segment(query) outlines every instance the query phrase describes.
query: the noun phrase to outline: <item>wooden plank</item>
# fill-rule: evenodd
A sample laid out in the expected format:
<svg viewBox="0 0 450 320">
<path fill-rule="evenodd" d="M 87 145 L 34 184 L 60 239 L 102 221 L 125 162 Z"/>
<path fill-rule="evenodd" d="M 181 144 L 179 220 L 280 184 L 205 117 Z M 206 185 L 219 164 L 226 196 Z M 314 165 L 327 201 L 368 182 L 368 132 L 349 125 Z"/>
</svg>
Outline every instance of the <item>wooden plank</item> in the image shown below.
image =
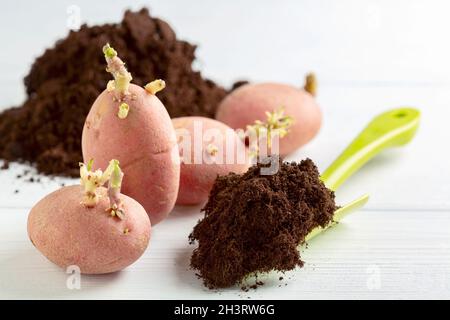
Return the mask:
<svg viewBox="0 0 450 320">
<path fill-rule="evenodd" d="M 205 289 L 188 266 L 189 258 L 194 247 L 188 244 L 187 237 L 192 227 L 200 216 L 195 208 L 177 211 L 167 220 L 155 228 L 149 249 L 136 264 L 119 273 L 101 276 L 81 276 L 81 290 L 69 290 L 66 286 L 68 275 L 62 270 L 51 264 L 35 250 L 25 235 L 27 210 L 12 209 L 2 210 L 2 218 L 9 223 L 0 224 L 2 239 L 0 243 L 0 298 L 51 298 L 74 299 L 85 298 L 118 299 L 172 299 L 188 297 L 192 299 L 220 299 L 259 298 L 263 299 L 358 298 L 450 298 L 450 233 L 450 211 L 361 211 L 349 217 L 339 225 L 313 240 L 302 254 L 307 266 L 286 274 L 283 281 L 278 280 L 279 275 L 262 276 L 265 286 L 245 293 L 236 288 L 213 291 Z"/>
</svg>

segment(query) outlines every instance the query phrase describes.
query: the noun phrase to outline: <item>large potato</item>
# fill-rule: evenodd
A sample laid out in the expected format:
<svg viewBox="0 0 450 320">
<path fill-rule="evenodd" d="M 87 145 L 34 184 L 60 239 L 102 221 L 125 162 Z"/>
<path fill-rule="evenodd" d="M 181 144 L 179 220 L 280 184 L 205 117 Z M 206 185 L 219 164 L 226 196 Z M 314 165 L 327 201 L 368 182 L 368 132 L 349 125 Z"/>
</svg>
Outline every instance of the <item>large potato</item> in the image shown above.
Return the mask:
<svg viewBox="0 0 450 320">
<path fill-rule="evenodd" d="M 110 159 L 119 159 L 123 171 L 127 177 L 122 186 L 122 192 L 141 203 L 149 215 L 153 226 L 164 219 L 174 207 L 178 191 L 179 181 L 179 158 L 175 133 L 169 116 L 164 106 L 154 93 L 139 86 L 129 83 L 132 78 L 113 49 L 107 45 L 104 49 L 109 71 L 114 75 L 115 80 L 111 82 L 106 90 L 101 93 L 94 103 L 86 119 L 82 135 L 82 147 L 84 163 L 94 158 L 96 168 L 105 169 Z M 127 107 L 126 112 L 121 114 L 123 105 Z M 154 81 L 162 85 L 163 81 Z"/>
<path fill-rule="evenodd" d="M 288 134 L 279 140 L 279 153 L 283 156 L 288 154 L 310 141 L 318 132 L 320 128 L 322 120 L 322 112 L 312 96 L 307 92 L 299 88 L 284 84 L 274 83 L 260 83 L 258 84 L 247 84 L 240 87 L 232 92 L 222 101 L 217 110 L 216 119 L 223 122 L 232 128 L 236 129 L 240 128 L 245 130 L 248 125 L 253 125 L 256 120 L 265 121 L 267 120 L 266 112 L 272 112 L 284 107 L 284 114 L 293 118 L 293 123 L 289 129 Z"/>
<path fill-rule="evenodd" d="M 176 204 L 188 205 L 201 203 L 207 200 L 207 198 L 217 176 L 225 175 L 231 172 L 240 173 L 247 171 L 250 162 L 245 145 L 234 131 L 234 130 L 222 123 L 213 119 L 201 117 L 182 117 L 171 119 L 176 132 L 181 154 L 180 179 L 180 187 Z M 196 150 L 201 157 L 201 163 L 196 162 Z M 231 150 L 234 152 L 233 157 L 227 152 Z M 239 159 L 237 154 L 240 151 L 243 153 Z M 196 138 L 196 134 L 201 136 Z"/>
<path fill-rule="evenodd" d="M 80 203 L 82 198 L 83 190 L 81 186 L 71 186 L 62 188 L 50 194 L 37 203 L 32 209 L 28 218 L 28 235 L 35 247 L 52 262 L 63 268 L 74 265 L 78 266 L 83 274 L 100 274 L 113 272 L 123 269 L 138 259 L 143 253 L 148 245 L 151 227 L 149 219 L 143 207 L 136 201 L 124 195 L 120 195 L 125 213 L 124 220 L 112 216 L 106 211 L 110 208 L 106 188 L 98 188 L 100 199 L 95 207 L 89 208 Z"/>
</svg>

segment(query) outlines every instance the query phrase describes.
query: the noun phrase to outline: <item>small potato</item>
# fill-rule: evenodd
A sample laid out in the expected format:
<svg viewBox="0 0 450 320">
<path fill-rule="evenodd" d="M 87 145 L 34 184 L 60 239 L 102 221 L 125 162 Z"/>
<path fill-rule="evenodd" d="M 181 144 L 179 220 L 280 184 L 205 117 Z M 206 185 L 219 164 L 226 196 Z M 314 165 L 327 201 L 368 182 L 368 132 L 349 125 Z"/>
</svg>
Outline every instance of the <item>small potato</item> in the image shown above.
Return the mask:
<svg viewBox="0 0 450 320">
<path fill-rule="evenodd" d="M 229 94 L 221 103 L 218 108 L 216 115 L 216 119 L 235 129 L 241 128 L 245 130 L 249 125 L 253 125 L 256 120 L 265 122 L 267 118 L 266 112 L 274 112 L 283 108 L 285 116 L 290 116 L 293 120 L 287 134 L 279 140 L 279 154 L 283 156 L 288 154 L 310 141 L 318 132 L 321 126 L 322 118 L 321 110 L 315 101 L 312 95 L 302 89 L 294 87 L 289 85 L 276 83 L 261 83 L 257 84 L 247 84 L 240 87 Z"/>
<path fill-rule="evenodd" d="M 138 202 L 124 195 L 119 195 L 125 214 L 124 218 L 112 217 L 108 210 L 110 206 L 107 195 L 107 189 L 103 187 L 98 189 L 99 202 L 93 207 L 87 207 L 81 203 L 83 188 L 79 186 L 71 186 L 62 188 L 50 194 L 37 203 L 32 209 L 28 218 L 28 235 L 35 247 L 52 262 L 63 268 L 73 265 L 78 266 L 83 274 L 100 274 L 113 272 L 123 269 L 138 259 L 148 246 L 151 226 L 146 211 Z"/>
<path fill-rule="evenodd" d="M 245 145 L 234 130 L 220 122 L 209 118 L 199 117 L 182 117 L 171 119 L 176 132 L 181 159 L 180 174 L 180 186 L 176 203 L 182 205 L 189 205 L 198 204 L 206 201 L 213 184 L 218 175 L 225 175 L 231 172 L 242 173 L 246 171 L 249 167 L 250 162 Z"/>
</svg>

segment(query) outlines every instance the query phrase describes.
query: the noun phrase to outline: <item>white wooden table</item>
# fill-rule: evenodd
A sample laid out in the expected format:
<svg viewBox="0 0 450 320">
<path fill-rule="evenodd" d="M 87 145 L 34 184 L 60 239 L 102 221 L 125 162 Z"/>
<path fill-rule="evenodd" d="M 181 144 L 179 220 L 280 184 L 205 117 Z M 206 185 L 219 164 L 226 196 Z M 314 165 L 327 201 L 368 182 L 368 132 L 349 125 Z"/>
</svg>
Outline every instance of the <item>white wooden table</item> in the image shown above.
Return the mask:
<svg viewBox="0 0 450 320">
<path fill-rule="evenodd" d="M 42 178 L 41 183 L 30 183 L 15 177 L 29 167 L 13 163 L 9 171 L 0 171 L 0 298 L 125 299 L 235 299 L 260 298 L 264 299 L 357 298 L 450 298 L 450 110 L 450 46 L 447 40 L 450 23 L 447 16 L 449 5 L 444 1 L 255 1 L 135 1 L 133 8 L 150 5 L 154 14 L 169 20 L 181 37 L 200 44 L 198 66 L 210 77 L 226 85 L 242 77 L 256 81 L 270 80 L 301 84 L 303 75 L 311 69 L 317 73 L 320 83 L 319 99 L 325 118 L 323 129 L 313 142 L 289 158 L 296 160 L 311 156 L 322 171 L 364 126 L 375 115 L 389 108 L 407 105 L 421 108 L 422 123 L 416 139 L 405 148 L 388 150 L 368 164 L 337 192 L 338 203 L 344 203 L 366 192 L 372 196 L 367 206 L 333 229 L 313 240 L 303 254 L 307 266 L 287 274 L 281 283 L 276 275 L 266 277 L 264 287 L 242 293 L 238 288 L 215 291 L 206 290 L 187 265 L 193 248 L 186 238 L 200 216 L 198 207 L 175 209 L 170 218 L 154 228 L 150 248 L 136 264 L 119 273 L 103 276 L 82 276 L 80 290 L 69 290 L 66 285 L 68 275 L 41 256 L 27 238 L 26 225 L 27 214 L 32 205 L 46 194 L 58 188 L 61 182 L 76 184 L 76 180 Z M 0 14 L 0 38 L 4 44 L 0 62 L 1 107 L 20 103 L 24 98 L 22 79 L 34 58 L 55 40 L 67 33 L 67 7 L 72 4 L 80 6 L 82 20 L 91 23 L 117 21 L 129 2 L 57 1 L 45 3 L 17 1 L 4 4 Z"/>
</svg>

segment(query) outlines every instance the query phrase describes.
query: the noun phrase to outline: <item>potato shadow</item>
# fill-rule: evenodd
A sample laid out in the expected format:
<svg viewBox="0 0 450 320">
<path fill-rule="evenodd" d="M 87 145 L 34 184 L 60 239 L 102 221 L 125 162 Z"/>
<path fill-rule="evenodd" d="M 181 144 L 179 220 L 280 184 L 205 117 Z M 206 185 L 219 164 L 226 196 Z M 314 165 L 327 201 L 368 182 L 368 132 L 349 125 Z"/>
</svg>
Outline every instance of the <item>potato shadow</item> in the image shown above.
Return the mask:
<svg viewBox="0 0 450 320">
<path fill-rule="evenodd" d="M 167 219 L 168 220 L 179 219 L 185 217 L 191 217 L 197 215 L 198 215 L 199 219 L 203 217 L 203 213 L 201 213 L 201 209 L 203 208 L 204 204 L 200 204 L 202 205 L 194 205 L 190 206 L 184 205 L 176 205 L 173 210 L 169 215 Z"/>
</svg>

